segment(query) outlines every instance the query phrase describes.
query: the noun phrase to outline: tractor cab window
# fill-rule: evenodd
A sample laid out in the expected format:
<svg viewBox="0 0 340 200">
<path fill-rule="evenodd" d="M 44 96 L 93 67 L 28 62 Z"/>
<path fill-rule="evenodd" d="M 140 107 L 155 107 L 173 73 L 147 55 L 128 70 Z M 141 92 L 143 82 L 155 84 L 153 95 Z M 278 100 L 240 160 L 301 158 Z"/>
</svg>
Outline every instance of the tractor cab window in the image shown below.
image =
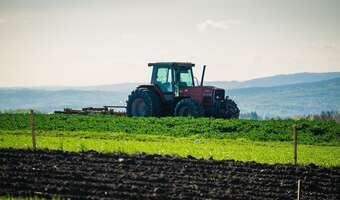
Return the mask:
<svg viewBox="0 0 340 200">
<path fill-rule="evenodd" d="M 190 69 L 177 69 L 176 76 L 176 77 L 178 81 L 178 85 L 180 88 L 183 87 L 192 87 L 194 86 L 192 74 L 192 70 Z"/>
<path fill-rule="evenodd" d="M 172 79 L 171 70 L 170 68 L 160 67 L 159 67 L 157 71 L 155 83 L 156 84 L 159 86 L 162 92 L 172 92 Z"/>
</svg>

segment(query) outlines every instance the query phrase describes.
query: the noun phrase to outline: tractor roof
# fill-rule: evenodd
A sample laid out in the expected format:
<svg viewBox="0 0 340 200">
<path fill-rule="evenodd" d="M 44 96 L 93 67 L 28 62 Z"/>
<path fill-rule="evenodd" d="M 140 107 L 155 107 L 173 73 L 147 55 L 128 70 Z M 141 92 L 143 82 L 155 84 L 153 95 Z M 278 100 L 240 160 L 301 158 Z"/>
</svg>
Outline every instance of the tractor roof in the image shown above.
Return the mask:
<svg viewBox="0 0 340 200">
<path fill-rule="evenodd" d="M 186 67 L 184 68 L 190 67 L 194 67 L 195 65 L 194 63 L 182 62 L 158 62 L 154 63 L 148 63 L 148 66 L 166 67 L 172 67 L 170 66 L 181 67 Z"/>
</svg>

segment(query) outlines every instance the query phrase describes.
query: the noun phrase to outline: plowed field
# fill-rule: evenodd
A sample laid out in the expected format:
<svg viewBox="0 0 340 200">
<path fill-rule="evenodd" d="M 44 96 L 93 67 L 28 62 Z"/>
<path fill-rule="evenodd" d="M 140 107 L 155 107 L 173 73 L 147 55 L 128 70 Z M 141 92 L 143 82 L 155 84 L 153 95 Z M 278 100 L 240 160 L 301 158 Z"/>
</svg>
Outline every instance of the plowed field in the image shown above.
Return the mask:
<svg viewBox="0 0 340 200">
<path fill-rule="evenodd" d="M 72 153 L 57 151 L 40 151 L 5 149 L 0 149 L 0 195 L 23 196 L 41 196 L 48 197 L 55 196 L 74 199 L 78 198 L 111 199 L 256 199 L 260 200 L 271 199 L 296 199 L 297 179 L 301 179 L 301 199 L 309 200 L 318 199 L 336 200 L 340 199 L 340 168 L 322 168 L 312 165 L 307 166 L 275 165 L 258 164 L 253 162 L 199 160 L 192 158 L 183 158 L 141 154 L 133 156 L 119 153 L 113 154 L 92 152 Z"/>
</svg>

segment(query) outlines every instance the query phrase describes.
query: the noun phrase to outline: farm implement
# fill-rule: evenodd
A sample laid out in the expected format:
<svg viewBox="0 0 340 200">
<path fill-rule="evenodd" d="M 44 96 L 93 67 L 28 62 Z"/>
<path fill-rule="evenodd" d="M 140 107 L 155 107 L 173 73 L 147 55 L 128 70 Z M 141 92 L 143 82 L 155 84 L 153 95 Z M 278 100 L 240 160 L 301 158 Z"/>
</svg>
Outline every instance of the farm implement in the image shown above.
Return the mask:
<svg viewBox="0 0 340 200">
<path fill-rule="evenodd" d="M 80 110 L 69 108 L 64 108 L 64 110 L 62 111 L 56 111 L 53 113 L 58 114 L 81 114 L 85 115 L 90 114 L 96 114 L 115 115 L 126 115 L 126 112 L 121 111 L 117 111 L 114 109 L 126 109 L 126 107 L 124 106 L 105 106 L 101 107 L 89 107 L 83 108 Z"/>
</svg>

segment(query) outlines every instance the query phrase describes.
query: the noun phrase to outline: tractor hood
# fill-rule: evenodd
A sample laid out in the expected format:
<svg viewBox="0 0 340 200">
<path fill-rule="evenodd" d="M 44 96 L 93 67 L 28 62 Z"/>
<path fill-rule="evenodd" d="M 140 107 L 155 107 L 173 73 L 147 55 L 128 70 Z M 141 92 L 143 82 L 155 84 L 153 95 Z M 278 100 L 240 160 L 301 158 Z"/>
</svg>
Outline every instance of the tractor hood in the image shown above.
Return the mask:
<svg viewBox="0 0 340 200">
<path fill-rule="evenodd" d="M 224 89 L 211 86 L 198 86 L 194 87 L 185 87 L 180 89 L 180 96 L 186 96 L 191 97 L 195 99 L 199 102 L 202 102 L 204 98 L 207 98 L 214 99 L 213 96 L 214 96 L 218 99 L 224 99 L 225 97 L 225 91 Z"/>
<path fill-rule="evenodd" d="M 184 87 L 180 89 L 180 93 L 183 93 L 184 94 L 188 92 L 193 92 L 195 91 L 203 93 L 201 94 L 211 95 L 214 91 L 218 90 L 219 91 L 224 91 L 224 89 L 212 86 L 197 86 L 193 87 Z"/>
</svg>

